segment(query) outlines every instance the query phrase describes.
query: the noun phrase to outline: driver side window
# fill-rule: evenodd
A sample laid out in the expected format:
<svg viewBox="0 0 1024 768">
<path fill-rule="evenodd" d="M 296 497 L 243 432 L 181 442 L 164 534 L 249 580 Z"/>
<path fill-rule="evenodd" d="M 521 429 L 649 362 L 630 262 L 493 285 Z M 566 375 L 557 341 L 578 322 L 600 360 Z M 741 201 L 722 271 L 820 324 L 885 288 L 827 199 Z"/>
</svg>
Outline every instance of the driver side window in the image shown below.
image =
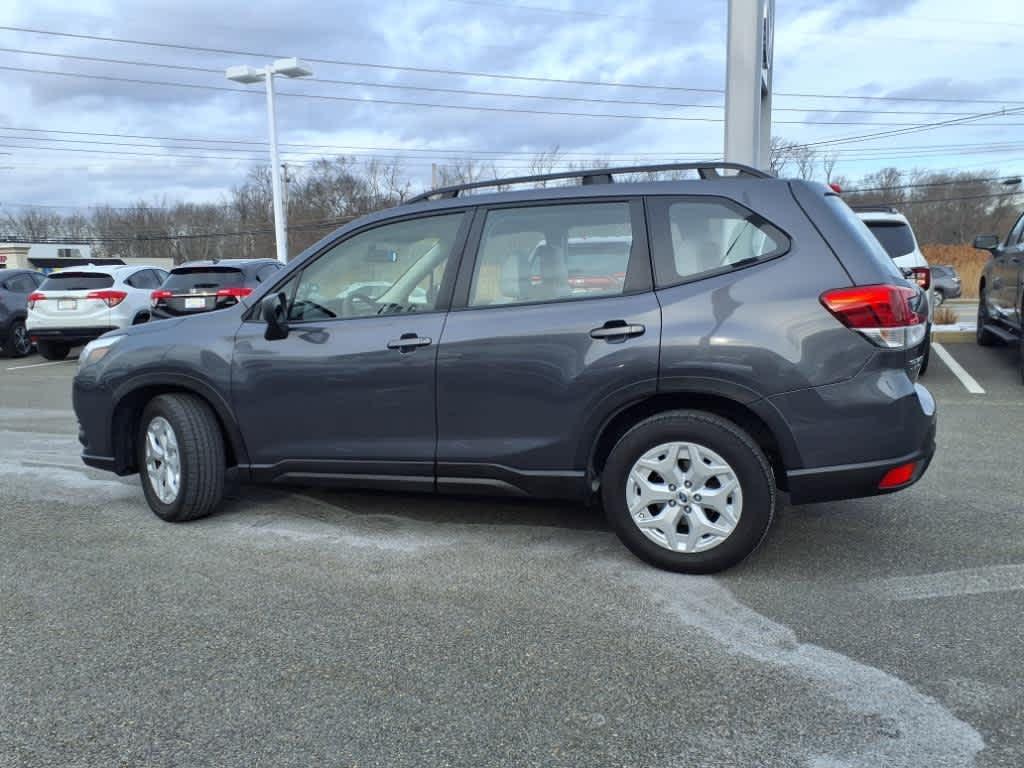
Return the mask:
<svg viewBox="0 0 1024 768">
<path fill-rule="evenodd" d="M 382 225 L 344 240 L 319 257 L 302 271 L 290 303 L 288 316 L 291 321 L 340 319 L 409 312 L 426 312 L 436 309 L 442 279 L 464 215 L 460 212 Z"/>
</svg>

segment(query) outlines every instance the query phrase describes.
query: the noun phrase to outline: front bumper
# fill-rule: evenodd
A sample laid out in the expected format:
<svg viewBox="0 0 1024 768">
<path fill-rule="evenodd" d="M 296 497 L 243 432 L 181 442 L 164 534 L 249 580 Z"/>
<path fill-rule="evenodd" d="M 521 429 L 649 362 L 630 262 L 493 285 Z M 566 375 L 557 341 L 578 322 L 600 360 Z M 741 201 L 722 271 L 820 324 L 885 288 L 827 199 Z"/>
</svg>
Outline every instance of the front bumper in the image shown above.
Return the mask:
<svg viewBox="0 0 1024 768">
<path fill-rule="evenodd" d="M 76 328 L 45 328 L 29 329 L 29 335 L 33 343 L 43 342 L 64 343 L 73 346 L 87 343 L 110 331 L 117 330 L 117 327 L 80 327 Z"/>
</svg>

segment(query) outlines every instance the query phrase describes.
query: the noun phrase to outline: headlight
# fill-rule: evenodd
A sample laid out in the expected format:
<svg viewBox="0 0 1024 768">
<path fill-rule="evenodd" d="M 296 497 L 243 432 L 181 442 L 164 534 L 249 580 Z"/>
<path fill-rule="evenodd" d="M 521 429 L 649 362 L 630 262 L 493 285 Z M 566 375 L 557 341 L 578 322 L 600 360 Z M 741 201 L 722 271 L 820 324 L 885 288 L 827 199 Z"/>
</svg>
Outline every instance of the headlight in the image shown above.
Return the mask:
<svg viewBox="0 0 1024 768">
<path fill-rule="evenodd" d="M 83 349 L 79 356 L 79 370 L 87 366 L 97 362 L 107 355 L 111 348 L 123 338 L 123 334 L 117 336 L 107 337 L 96 339 L 88 343 Z"/>
</svg>

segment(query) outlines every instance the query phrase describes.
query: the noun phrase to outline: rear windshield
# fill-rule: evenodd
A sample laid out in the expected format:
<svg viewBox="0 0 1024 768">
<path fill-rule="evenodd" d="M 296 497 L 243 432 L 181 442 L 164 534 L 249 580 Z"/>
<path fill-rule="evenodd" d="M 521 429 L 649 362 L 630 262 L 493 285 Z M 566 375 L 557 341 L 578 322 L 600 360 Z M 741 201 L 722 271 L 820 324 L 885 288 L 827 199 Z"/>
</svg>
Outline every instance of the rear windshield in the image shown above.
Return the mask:
<svg viewBox="0 0 1024 768">
<path fill-rule="evenodd" d="M 906 223 L 898 222 L 865 221 L 868 227 L 883 246 L 891 258 L 897 258 L 912 253 L 915 249 L 915 242 L 910 228 Z"/>
<path fill-rule="evenodd" d="M 40 286 L 40 290 L 67 291 L 92 290 L 109 288 L 114 285 L 114 278 L 107 274 L 92 272 L 63 272 L 49 275 Z"/>
<path fill-rule="evenodd" d="M 180 268 L 173 270 L 163 284 L 162 289 L 174 292 L 189 291 L 196 289 L 217 289 L 227 287 L 241 286 L 244 282 L 244 273 L 239 269 L 232 267 L 196 267 L 194 268 Z"/>
</svg>

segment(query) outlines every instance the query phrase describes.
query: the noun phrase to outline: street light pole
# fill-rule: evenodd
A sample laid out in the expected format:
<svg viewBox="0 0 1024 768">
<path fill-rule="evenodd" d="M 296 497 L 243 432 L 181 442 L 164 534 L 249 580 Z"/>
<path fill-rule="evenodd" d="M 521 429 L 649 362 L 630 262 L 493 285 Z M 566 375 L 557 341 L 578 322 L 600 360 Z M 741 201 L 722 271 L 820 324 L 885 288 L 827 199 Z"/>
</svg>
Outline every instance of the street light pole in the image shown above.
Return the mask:
<svg viewBox="0 0 1024 768">
<path fill-rule="evenodd" d="M 279 75 L 290 78 L 311 76 L 313 72 L 296 58 L 277 60 L 261 69 L 243 65 L 230 67 L 226 70 L 226 77 L 230 80 L 245 84 L 250 84 L 265 80 L 266 89 L 271 163 L 271 173 L 276 251 L 278 260 L 283 264 L 287 263 L 287 213 L 283 198 L 283 189 L 278 149 L 274 86 L 274 77 Z"/>
<path fill-rule="evenodd" d="M 288 256 L 287 241 L 287 212 L 283 203 L 283 196 L 277 139 L 276 116 L 274 93 L 274 80 L 272 66 L 268 64 L 265 69 L 265 77 L 268 117 L 271 165 L 275 238 L 277 259 L 283 264 L 287 263 Z"/>
</svg>

